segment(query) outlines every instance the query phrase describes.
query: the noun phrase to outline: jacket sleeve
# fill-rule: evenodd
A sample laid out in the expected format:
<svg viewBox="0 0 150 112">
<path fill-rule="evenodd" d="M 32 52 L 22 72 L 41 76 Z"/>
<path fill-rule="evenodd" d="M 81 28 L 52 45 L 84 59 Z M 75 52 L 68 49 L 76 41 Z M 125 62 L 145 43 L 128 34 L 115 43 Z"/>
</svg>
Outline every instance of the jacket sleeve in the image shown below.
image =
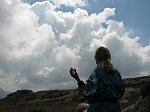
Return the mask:
<svg viewBox="0 0 150 112">
<path fill-rule="evenodd" d="M 86 97 L 93 95 L 95 92 L 96 94 L 97 84 L 97 80 L 95 70 L 94 70 L 87 81 L 86 80 L 87 83 L 86 84 L 82 81 L 78 82 L 78 86 L 80 86 L 78 88 L 82 95 Z"/>
</svg>

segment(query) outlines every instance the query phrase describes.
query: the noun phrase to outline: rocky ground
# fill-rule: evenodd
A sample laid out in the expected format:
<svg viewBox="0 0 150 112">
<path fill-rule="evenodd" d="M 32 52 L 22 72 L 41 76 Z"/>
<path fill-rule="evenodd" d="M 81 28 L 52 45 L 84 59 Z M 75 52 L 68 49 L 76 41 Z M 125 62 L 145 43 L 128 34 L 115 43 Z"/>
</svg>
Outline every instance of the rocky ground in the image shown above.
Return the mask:
<svg viewBox="0 0 150 112">
<path fill-rule="evenodd" d="M 86 101 L 80 94 L 77 90 L 50 90 L 34 92 L 30 90 L 19 90 L 15 92 L 8 95 L 7 96 L 6 98 L 0 100 L 0 112 L 73 112 L 76 110 L 75 109 L 80 102 L 84 102 Z M 126 89 L 125 93 L 123 97 L 120 101 L 122 112 L 150 112 L 150 76 L 144 76 L 146 77 L 128 78 L 124 79 Z"/>
<path fill-rule="evenodd" d="M 149 91 L 150 87 L 150 76 L 146 76 L 144 77 L 132 78 L 124 79 L 126 90 L 124 95 L 120 102 L 121 103 L 122 111 L 123 112 L 150 112 L 150 89 Z"/>
</svg>

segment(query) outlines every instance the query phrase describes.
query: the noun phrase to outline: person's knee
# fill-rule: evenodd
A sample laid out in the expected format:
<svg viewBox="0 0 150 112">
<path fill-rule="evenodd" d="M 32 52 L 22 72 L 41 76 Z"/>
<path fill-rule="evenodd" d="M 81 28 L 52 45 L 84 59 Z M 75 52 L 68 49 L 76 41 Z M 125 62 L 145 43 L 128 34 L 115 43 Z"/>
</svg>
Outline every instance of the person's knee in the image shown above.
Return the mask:
<svg viewBox="0 0 150 112">
<path fill-rule="evenodd" d="M 88 104 L 84 103 L 80 103 L 77 108 L 76 111 L 77 112 L 82 112 L 88 108 Z"/>
</svg>

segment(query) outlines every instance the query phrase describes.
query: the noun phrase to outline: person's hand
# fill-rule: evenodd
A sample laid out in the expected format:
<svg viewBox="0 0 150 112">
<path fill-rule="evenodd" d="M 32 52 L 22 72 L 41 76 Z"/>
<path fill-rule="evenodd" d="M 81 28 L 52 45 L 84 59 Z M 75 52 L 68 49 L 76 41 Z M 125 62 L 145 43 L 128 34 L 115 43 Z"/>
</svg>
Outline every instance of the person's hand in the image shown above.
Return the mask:
<svg viewBox="0 0 150 112">
<path fill-rule="evenodd" d="M 79 83 L 80 79 L 77 73 L 76 69 L 70 68 L 70 72 L 69 70 L 71 76 L 76 80 L 77 80 Z"/>
</svg>

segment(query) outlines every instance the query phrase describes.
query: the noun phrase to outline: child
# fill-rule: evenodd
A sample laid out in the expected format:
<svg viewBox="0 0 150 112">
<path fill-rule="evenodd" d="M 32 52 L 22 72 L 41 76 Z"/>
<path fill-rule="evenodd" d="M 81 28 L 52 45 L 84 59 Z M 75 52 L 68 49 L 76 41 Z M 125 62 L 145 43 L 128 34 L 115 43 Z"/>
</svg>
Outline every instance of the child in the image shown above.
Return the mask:
<svg viewBox="0 0 150 112">
<path fill-rule="evenodd" d="M 95 59 L 97 66 L 93 71 L 90 76 L 88 80 L 85 82 L 87 82 L 86 84 L 81 80 L 80 79 L 76 69 L 72 68 L 70 68 L 70 74 L 78 83 L 78 88 L 82 95 L 88 99 L 88 104 L 84 103 L 79 104 L 79 105 L 76 111 L 78 112 L 82 112 L 87 109 L 87 112 L 121 112 L 119 100 L 123 95 L 125 90 L 123 81 L 121 76 L 117 69 L 110 63 L 111 57 L 111 55 L 109 51 L 106 47 L 100 46 L 102 47 L 97 48 L 95 55 Z"/>
</svg>

